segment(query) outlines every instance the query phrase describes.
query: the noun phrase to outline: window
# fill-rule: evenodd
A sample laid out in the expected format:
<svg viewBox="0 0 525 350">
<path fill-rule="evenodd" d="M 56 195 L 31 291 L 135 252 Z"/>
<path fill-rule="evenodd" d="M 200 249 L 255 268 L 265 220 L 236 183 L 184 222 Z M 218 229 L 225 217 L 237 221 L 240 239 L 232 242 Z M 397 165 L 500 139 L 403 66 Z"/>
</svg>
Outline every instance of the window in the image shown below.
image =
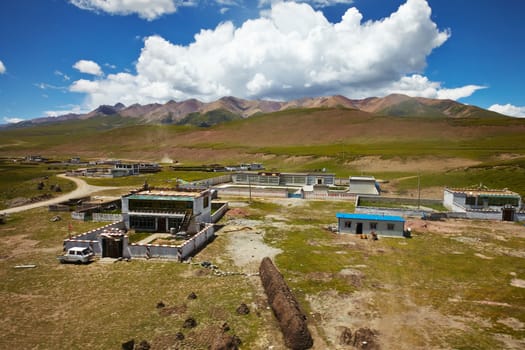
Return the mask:
<svg viewBox="0 0 525 350">
<path fill-rule="evenodd" d="M 371 222 L 370 225 L 370 229 L 372 230 L 376 230 L 377 228 L 377 223 L 373 222 Z"/>
<path fill-rule="evenodd" d="M 388 225 L 387 223 L 387 230 L 392 231 L 394 230 L 395 226 L 393 223 L 389 223 Z"/>
<path fill-rule="evenodd" d="M 347 221 L 344 223 L 344 227 L 346 228 L 350 228 L 352 227 L 352 223 L 351 221 Z"/>
<path fill-rule="evenodd" d="M 131 216 L 130 219 L 130 227 L 136 229 L 150 230 L 154 230 L 155 228 L 155 219 L 156 218 L 152 217 Z"/>
<path fill-rule="evenodd" d="M 203 208 L 207 208 L 209 205 L 209 196 L 205 196 L 204 199 L 203 204 Z"/>
</svg>

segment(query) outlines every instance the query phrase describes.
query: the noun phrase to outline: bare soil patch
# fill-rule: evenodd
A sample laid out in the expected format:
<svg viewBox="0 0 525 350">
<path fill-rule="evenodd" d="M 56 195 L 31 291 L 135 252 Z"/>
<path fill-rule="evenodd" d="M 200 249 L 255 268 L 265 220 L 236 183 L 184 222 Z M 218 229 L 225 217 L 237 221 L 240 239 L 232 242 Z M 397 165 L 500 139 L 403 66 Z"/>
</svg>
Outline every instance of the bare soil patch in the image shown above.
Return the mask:
<svg viewBox="0 0 525 350">
<path fill-rule="evenodd" d="M 235 231 L 236 227 L 228 226 L 226 233 L 228 235 L 229 243 L 227 249 L 227 251 L 232 258 L 235 265 L 241 268 L 246 272 L 256 272 L 261 260 L 265 257 L 273 257 L 282 252 L 282 250 L 269 246 L 264 243 L 263 233 L 259 230 L 253 230 L 248 226 L 241 226 Z"/>
<path fill-rule="evenodd" d="M 379 156 L 367 156 L 365 157 L 361 157 L 348 163 L 352 167 L 359 170 L 369 172 L 383 172 L 386 168 L 390 171 L 397 172 L 441 171 L 467 167 L 479 164 L 479 162 L 474 160 L 458 158 L 419 157 L 415 158 L 397 158 L 383 159 Z"/>
</svg>

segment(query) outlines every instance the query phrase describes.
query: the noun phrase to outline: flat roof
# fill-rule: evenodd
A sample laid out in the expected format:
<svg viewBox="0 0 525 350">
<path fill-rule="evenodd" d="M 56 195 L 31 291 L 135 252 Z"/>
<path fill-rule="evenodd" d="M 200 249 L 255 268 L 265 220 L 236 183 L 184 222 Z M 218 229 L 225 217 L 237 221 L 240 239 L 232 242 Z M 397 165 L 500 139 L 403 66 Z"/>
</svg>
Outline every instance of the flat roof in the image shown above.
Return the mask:
<svg viewBox="0 0 525 350">
<path fill-rule="evenodd" d="M 199 191 L 189 191 L 167 190 L 154 190 L 147 190 L 138 192 L 127 196 L 129 199 L 148 200 L 175 200 L 182 201 L 193 200 L 198 197 L 202 196 L 205 191 L 197 190 Z"/>
<path fill-rule="evenodd" d="M 351 181 L 376 181 L 375 177 L 365 176 L 352 176 L 348 179 Z"/>
<path fill-rule="evenodd" d="M 444 190 L 454 193 L 465 194 L 479 196 L 483 196 L 506 197 L 520 197 L 520 195 L 514 192 L 507 189 L 475 189 L 461 188 L 457 189 L 453 188 L 447 188 Z"/>
<path fill-rule="evenodd" d="M 339 220 L 339 218 L 344 219 L 358 220 L 381 221 L 388 221 L 405 222 L 405 219 L 399 216 L 393 216 L 373 214 L 353 213 L 337 213 L 336 216 Z"/>
</svg>

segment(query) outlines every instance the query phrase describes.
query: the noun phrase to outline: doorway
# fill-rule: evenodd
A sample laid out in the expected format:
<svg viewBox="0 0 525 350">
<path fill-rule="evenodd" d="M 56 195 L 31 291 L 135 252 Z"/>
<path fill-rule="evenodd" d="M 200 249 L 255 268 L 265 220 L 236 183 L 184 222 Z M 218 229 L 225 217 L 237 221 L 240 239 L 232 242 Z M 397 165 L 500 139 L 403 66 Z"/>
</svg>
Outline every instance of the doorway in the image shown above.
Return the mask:
<svg viewBox="0 0 525 350">
<path fill-rule="evenodd" d="M 103 237 L 102 240 L 102 257 L 117 258 L 118 258 L 122 257 L 123 245 L 123 241 L 122 237 Z"/>
<path fill-rule="evenodd" d="M 511 206 L 507 207 L 507 206 L 502 209 L 502 221 L 515 221 L 515 213 L 516 209 L 513 207 Z"/>
<path fill-rule="evenodd" d="M 166 220 L 167 219 L 163 217 L 159 217 L 157 220 L 157 232 L 163 233 L 167 232 Z"/>
<path fill-rule="evenodd" d="M 356 234 L 362 234 L 363 232 L 363 223 L 357 223 L 356 228 Z"/>
</svg>

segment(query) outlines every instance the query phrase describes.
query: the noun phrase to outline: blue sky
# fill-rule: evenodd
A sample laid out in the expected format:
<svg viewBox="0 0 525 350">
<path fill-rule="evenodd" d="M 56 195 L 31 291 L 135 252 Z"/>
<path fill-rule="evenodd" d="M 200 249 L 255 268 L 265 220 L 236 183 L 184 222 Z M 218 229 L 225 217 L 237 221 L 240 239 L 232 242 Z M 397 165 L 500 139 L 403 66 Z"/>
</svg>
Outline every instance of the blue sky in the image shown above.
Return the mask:
<svg viewBox="0 0 525 350">
<path fill-rule="evenodd" d="M 251 99 L 290 99 L 299 97 L 341 94 L 351 99 L 399 93 L 434 98 L 448 98 L 515 116 L 525 117 L 525 25 L 522 21 L 525 1 L 519 0 L 490 1 L 481 0 L 318 0 L 301 2 L 222 0 L 151 0 L 146 4 L 139 0 L 8 0 L 0 2 L 0 123 L 93 110 L 100 104 L 164 102 L 192 98 L 209 101 L 228 95 Z"/>
</svg>

